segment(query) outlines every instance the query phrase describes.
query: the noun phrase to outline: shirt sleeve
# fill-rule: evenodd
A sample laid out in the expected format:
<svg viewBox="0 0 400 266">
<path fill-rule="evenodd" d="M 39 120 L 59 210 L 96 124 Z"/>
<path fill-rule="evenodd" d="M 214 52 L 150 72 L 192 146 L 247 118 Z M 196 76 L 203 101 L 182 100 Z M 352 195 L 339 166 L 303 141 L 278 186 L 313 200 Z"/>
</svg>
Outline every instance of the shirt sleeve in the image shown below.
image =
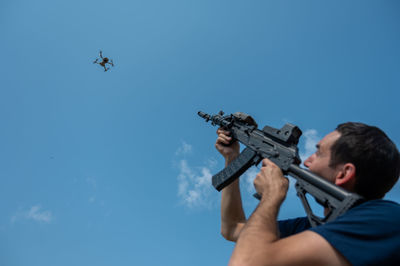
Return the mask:
<svg viewBox="0 0 400 266">
<path fill-rule="evenodd" d="M 284 238 L 301 232 L 310 228 L 311 227 L 307 217 L 302 217 L 300 218 L 290 219 L 279 221 L 278 223 L 280 234 L 280 238 Z"/>
</svg>

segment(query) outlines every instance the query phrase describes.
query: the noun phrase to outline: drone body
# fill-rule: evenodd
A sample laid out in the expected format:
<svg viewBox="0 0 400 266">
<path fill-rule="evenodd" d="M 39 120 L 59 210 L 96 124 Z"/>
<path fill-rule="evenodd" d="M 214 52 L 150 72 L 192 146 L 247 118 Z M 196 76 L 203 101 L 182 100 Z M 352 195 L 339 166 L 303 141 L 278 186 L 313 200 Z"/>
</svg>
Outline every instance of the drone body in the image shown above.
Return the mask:
<svg viewBox="0 0 400 266">
<path fill-rule="evenodd" d="M 103 67 L 105 72 L 109 70 L 111 68 L 106 66 L 107 64 L 111 66 L 111 67 L 115 67 L 114 66 L 113 60 L 106 57 L 103 57 L 101 49 L 99 53 L 100 58 L 98 58 L 92 63 L 94 64 L 98 64 Z"/>
</svg>

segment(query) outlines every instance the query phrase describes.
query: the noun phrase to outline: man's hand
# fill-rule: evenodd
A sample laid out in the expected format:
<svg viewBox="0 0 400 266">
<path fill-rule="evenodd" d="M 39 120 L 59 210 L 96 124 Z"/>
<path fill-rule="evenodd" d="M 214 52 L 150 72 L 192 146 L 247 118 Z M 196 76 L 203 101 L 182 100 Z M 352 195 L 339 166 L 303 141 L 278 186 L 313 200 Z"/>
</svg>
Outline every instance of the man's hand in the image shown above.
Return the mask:
<svg viewBox="0 0 400 266">
<path fill-rule="evenodd" d="M 232 139 L 233 138 L 228 135 L 232 134 L 228 131 L 224 130 L 220 127 L 217 131 L 218 137 L 215 144 L 216 149 L 221 153 L 225 159 L 227 163 L 228 163 L 235 159 L 239 154 L 240 147 L 238 142 L 236 141 L 232 143 L 231 144 Z"/>
<path fill-rule="evenodd" d="M 284 176 L 280 168 L 274 163 L 268 159 L 263 159 L 262 163 L 262 167 L 260 171 L 257 175 L 254 181 L 254 185 L 257 192 L 262 198 L 262 201 L 266 200 L 271 202 L 275 202 L 280 205 L 285 198 L 287 193 L 289 182 L 288 178 L 284 177 Z"/>
</svg>

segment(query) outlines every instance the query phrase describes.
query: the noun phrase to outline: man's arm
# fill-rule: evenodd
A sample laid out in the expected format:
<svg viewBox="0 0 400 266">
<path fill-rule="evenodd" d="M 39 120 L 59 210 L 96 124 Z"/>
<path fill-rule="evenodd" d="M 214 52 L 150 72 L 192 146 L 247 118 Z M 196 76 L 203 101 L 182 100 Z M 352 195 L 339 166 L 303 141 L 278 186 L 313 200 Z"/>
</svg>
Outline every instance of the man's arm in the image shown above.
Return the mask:
<svg viewBox="0 0 400 266">
<path fill-rule="evenodd" d="M 288 187 L 288 180 L 283 175 L 279 167 L 269 160 L 264 158 L 262 167 L 254 182 L 257 191 L 262 197 L 258 206 L 242 230 L 239 237 L 230 261 L 230 265 L 333 265 L 349 265 L 346 259 L 338 252 L 322 237 L 316 233 L 308 231 L 289 237 L 282 239 L 279 238 L 277 223 L 277 217 L 280 206 L 286 195 Z"/>
<path fill-rule="evenodd" d="M 225 239 L 236 242 L 241 231 L 246 221 L 245 215 L 243 210 L 241 197 L 239 183 L 239 179 L 237 179 L 228 186 L 223 189 L 221 195 L 221 233 Z M 239 154 L 239 142 L 231 143 L 231 139 L 229 136 L 229 132 L 221 129 L 217 130 L 218 137 L 215 145 L 217 150 L 222 154 L 225 159 L 225 166 L 229 165 Z"/>
<path fill-rule="evenodd" d="M 239 181 L 235 180 L 232 184 L 223 189 L 222 193 L 221 204 L 221 233 L 225 239 L 235 242 L 237 241 L 238 237 L 246 222 L 245 214 L 243 210 L 239 186 Z"/>
</svg>

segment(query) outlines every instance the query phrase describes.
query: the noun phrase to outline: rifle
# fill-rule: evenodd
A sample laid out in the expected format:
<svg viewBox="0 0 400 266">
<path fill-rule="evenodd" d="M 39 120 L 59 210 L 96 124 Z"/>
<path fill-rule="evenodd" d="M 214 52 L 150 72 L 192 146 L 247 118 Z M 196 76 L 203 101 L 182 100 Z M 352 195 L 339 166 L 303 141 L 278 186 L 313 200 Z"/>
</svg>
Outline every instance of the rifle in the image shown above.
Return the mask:
<svg viewBox="0 0 400 266">
<path fill-rule="evenodd" d="M 280 130 L 266 125 L 261 131 L 252 117 L 244 113 L 239 112 L 225 116 L 222 111 L 215 115 L 210 115 L 200 111 L 197 114 L 215 127 L 217 125 L 231 132 L 232 142 L 237 140 L 246 146 L 236 159 L 225 168 L 212 177 L 212 185 L 219 191 L 220 191 L 242 175 L 250 167 L 258 164 L 263 158 L 267 158 L 274 162 L 282 171 L 284 175 L 290 175 L 296 179 L 295 187 L 308 217 L 310 223 L 312 227 L 320 225 L 333 220 L 344 213 L 362 199 L 360 195 L 349 192 L 331 183 L 306 169 L 300 167 L 301 160 L 299 155 L 297 146 L 302 132 L 298 127 L 289 123 L 285 124 Z M 306 196 L 307 193 L 313 196 L 317 202 L 328 209 L 328 213 L 323 218 L 319 217 L 313 213 Z M 260 195 L 254 194 L 256 198 L 260 199 Z"/>
</svg>

